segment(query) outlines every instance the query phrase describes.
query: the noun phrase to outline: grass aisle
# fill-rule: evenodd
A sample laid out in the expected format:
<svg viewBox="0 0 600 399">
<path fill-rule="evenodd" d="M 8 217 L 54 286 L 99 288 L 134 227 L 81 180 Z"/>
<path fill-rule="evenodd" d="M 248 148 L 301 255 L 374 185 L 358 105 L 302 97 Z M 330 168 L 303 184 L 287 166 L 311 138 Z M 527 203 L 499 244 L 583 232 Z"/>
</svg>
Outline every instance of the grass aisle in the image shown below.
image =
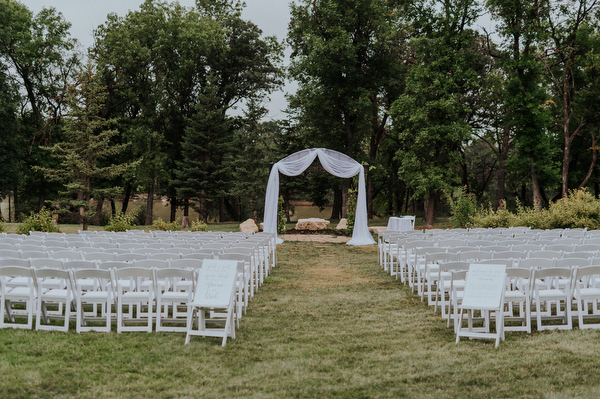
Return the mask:
<svg viewBox="0 0 600 399">
<path fill-rule="evenodd" d="M 218 339 L 194 337 L 190 345 L 185 346 L 183 333 L 114 333 L 73 333 L 0 330 L 0 398 L 71 398 L 115 398 L 306 397 L 342 397 L 355 398 L 378 397 L 459 398 L 470 397 L 560 397 L 600 397 L 600 331 L 507 333 L 507 340 L 496 351 L 492 341 L 463 341 L 455 346 L 453 332 L 445 327 L 445 323 L 404 286 L 381 271 L 377 263 L 376 247 L 349 247 L 344 245 L 288 242 L 278 247 L 278 266 L 257 293 L 241 323 L 237 338 L 222 348 Z"/>
</svg>

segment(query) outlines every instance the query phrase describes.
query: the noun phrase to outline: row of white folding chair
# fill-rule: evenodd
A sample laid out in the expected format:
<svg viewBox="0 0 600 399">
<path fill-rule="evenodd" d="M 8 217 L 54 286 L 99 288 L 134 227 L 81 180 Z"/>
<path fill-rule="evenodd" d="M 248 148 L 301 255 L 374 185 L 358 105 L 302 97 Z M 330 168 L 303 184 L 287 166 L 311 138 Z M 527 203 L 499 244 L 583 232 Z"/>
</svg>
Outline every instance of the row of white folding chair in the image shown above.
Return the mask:
<svg viewBox="0 0 600 399">
<path fill-rule="evenodd" d="M 191 299 L 195 282 L 194 271 L 189 269 L 158 268 L 136 267 L 128 264 L 129 267 L 105 269 L 86 268 L 65 270 L 48 268 L 40 269 L 14 266 L 0 268 L 0 294 L 3 306 L 0 312 L 0 327 L 31 328 L 34 312 L 36 316 L 36 329 L 49 329 L 67 331 L 69 326 L 71 304 L 76 301 L 77 332 L 95 330 L 109 332 L 113 314 L 110 309 L 116 305 L 117 332 L 128 331 L 152 331 L 152 321 L 156 317 L 157 331 L 185 331 L 186 327 L 170 327 L 163 325 L 169 313 L 166 305 L 171 305 L 173 317 L 172 322 L 186 323 L 185 319 L 177 319 L 177 314 L 187 316 L 187 309 L 178 313 L 177 306 L 186 305 Z M 46 304 L 58 302 L 63 305 L 65 315 L 59 316 L 64 322 L 59 326 L 50 324 Z M 26 324 L 17 323 L 12 304 L 16 301 L 26 304 L 25 308 L 28 320 Z M 177 290 L 168 290 L 161 282 L 167 279 L 186 279 L 192 285 L 172 284 Z M 95 305 L 100 304 L 102 312 L 91 317 L 88 312 L 84 312 L 83 304 Z M 29 281 L 17 286 L 9 287 L 6 277 L 24 279 Z M 62 280 L 57 287 L 42 289 L 44 282 L 57 279 Z M 86 321 L 100 319 L 105 319 L 104 325 L 100 327 L 88 326 Z M 130 312 L 135 305 L 138 313 L 134 319 L 131 312 L 123 314 L 123 307 L 129 307 Z M 127 326 L 132 322 L 138 323 L 146 320 L 145 326 Z M 156 316 L 152 311 L 156 299 Z M 8 323 L 3 320 L 6 312 Z M 146 305 L 144 313 L 142 303 Z"/>
<path fill-rule="evenodd" d="M 520 326 L 505 326 L 505 331 L 524 331 L 531 332 L 531 318 L 535 315 L 538 330 L 555 329 L 572 329 L 572 320 L 577 316 L 580 329 L 589 328 L 600 328 L 600 305 L 600 266 L 553 267 L 542 269 L 507 268 L 507 287 L 504 295 L 505 299 L 505 310 L 504 317 L 505 321 L 520 321 Z M 449 309 L 450 314 L 454 310 L 453 317 L 448 318 L 448 326 L 453 318 L 456 322 L 457 316 L 457 309 L 462 296 L 461 291 L 464 287 L 464 281 L 467 274 L 466 270 L 456 270 L 452 271 Z M 561 320 L 562 324 L 543 324 L 548 320 Z M 584 319 L 596 319 L 595 323 L 586 324 Z M 514 311 L 513 304 L 518 304 L 518 311 Z"/>
<path fill-rule="evenodd" d="M 512 267 L 512 262 L 521 259 L 526 259 L 531 256 L 537 258 L 543 258 L 551 260 L 567 258 L 556 264 L 568 264 L 570 259 L 580 258 L 581 262 L 576 260 L 570 263 L 573 265 L 582 265 L 586 262 L 589 266 L 597 254 L 588 252 L 567 253 L 559 251 L 500 251 L 496 252 L 488 250 L 471 250 L 467 247 L 457 248 L 458 247 L 446 248 L 433 247 L 430 242 L 425 243 L 417 242 L 417 246 L 412 249 L 414 256 L 410 256 L 406 255 L 409 267 L 408 273 L 409 277 L 409 285 L 421 296 L 422 301 L 426 292 L 430 305 L 432 302 L 432 293 L 431 289 L 436 277 L 437 263 L 443 260 L 448 261 L 460 260 L 476 262 L 489 259 L 506 259 L 506 263 Z M 425 260 L 428 254 L 436 258 L 429 261 Z M 547 267 L 551 266 L 552 262 L 546 261 Z M 406 248 L 410 248 L 410 243 L 408 243 Z"/>
</svg>

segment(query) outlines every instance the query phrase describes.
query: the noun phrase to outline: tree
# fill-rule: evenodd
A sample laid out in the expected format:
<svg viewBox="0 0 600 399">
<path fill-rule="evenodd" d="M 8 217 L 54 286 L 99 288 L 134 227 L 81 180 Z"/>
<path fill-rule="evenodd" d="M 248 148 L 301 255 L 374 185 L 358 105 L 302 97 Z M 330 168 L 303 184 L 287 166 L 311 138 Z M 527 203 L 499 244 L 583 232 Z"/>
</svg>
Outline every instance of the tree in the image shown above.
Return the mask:
<svg viewBox="0 0 600 399">
<path fill-rule="evenodd" d="M 115 92 L 115 108 L 136 120 L 132 124 L 135 140 L 143 144 L 146 152 L 140 155 L 147 161 L 139 171 L 148 192 L 147 223 L 151 223 L 153 196 L 157 183 L 162 182 L 171 197 L 171 205 L 176 206 L 177 184 L 184 176 L 176 174 L 178 160 L 182 159 L 182 141 L 189 121 L 204 118 L 196 115 L 203 99 L 208 98 L 224 117 L 232 107 L 251 97 L 262 97 L 280 83 L 278 63 L 281 55 L 281 47 L 274 38 L 262 39 L 260 30 L 253 24 L 241 19 L 241 4 L 237 2 L 214 2 L 198 1 L 195 9 L 184 8 L 177 3 L 146 0 L 137 12 L 131 12 L 123 19 L 111 14 L 106 24 L 97 30 L 97 43 L 94 50 L 98 56 L 98 64 L 106 66 L 106 73 Z M 121 103 L 117 92 L 126 93 Z M 224 154 L 210 153 L 217 160 Z"/>
<path fill-rule="evenodd" d="M 314 146 L 335 149 L 358 159 L 365 159 L 375 164 L 378 151 L 385 137 L 389 118 L 389 108 L 400 92 L 404 82 L 404 43 L 407 32 L 404 28 L 405 1 L 338 0 L 314 1 L 304 0 L 292 4 L 290 27 L 288 37 L 292 50 L 290 73 L 299 83 L 299 89 L 289 103 L 300 125 L 306 126 Z"/>
<path fill-rule="evenodd" d="M 78 83 L 71 87 L 66 95 L 66 102 L 69 108 L 69 113 L 64 120 L 64 140 L 47 148 L 60 162 L 58 169 L 38 168 L 51 180 L 61 182 L 65 189 L 62 193 L 68 205 L 78 209 L 83 230 L 87 230 L 89 221 L 95 212 L 90 204 L 93 199 L 116 196 L 120 191 L 120 187 L 99 187 L 99 180 L 109 180 L 124 173 L 133 164 L 108 164 L 102 165 L 102 161 L 122 151 L 125 145 L 114 145 L 110 140 L 120 133 L 109 127 L 115 124 L 115 120 L 107 120 L 101 117 L 102 110 L 105 105 L 106 93 L 104 88 L 90 66 L 80 73 Z"/>
<path fill-rule="evenodd" d="M 433 226 L 440 196 L 444 190 L 448 190 L 452 182 L 457 182 L 459 165 L 462 161 L 461 148 L 471 138 L 472 128 L 469 123 L 475 110 L 469 107 L 470 97 L 478 93 L 485 67 L 477 34 L 469 28 L 477 16 L 476 4 L 472 1 L 442 1 L 438 11 L 432 9 L 433 20 L 425 24 L 430 26 L 421 34 L 415 34 L 410 43 L 414 58 L 408 73 L 405 92 L 394 102 L 391 110 L 395 134 L 400 145 L 395 157 L 400 164 L 399 173 L 413 192 L 414 198 L 425 198 L 425 218 L 427 226 Z"/>
<path fill-rule="evenodd" d="M 590 34 L 589 24 L 598 5 L 597 1 L 559 1 L 554 2 L 552 9 L 548 14 L 548 22 L 550 29 L 549 38 L 550 42 L 544 58 L 546 73 L 550 81 L 554 94 L 553 98 L 558 112 L 557 123 L 564 141 L 561 178 L 562 182 L 561 195 L 566 198 L 569 187 L 569 172 L 573 142 L 576 137 L 580 135 L 587 122 L 585 112 L 576 112 L 577 105 L 585 105 L 580 102 L 577 97 L 588 89 L 582 69 L 582 62 L 588 49 L 585 44 L 590 44 L 588 38 Z"/>
<path fill-rule="evenodd" d="M 518 160 L 519 168 L 529 174 L 533 193 L 533 204 L 540 210 L 542 206 L 542 181 L 549 179 L 552 173 L 553 166 L 552 157 L 553 153 L 551 139 L 548 135 L 549 118 L 547 96 L 543 80 L 543 67 L 540 60 L 539 45 L 544 39 L 546 32 L 545 17 L 548 11 L 545 0 L 522 1 L 518 0 L 488 0 L 487 5 L 495 19 L 500 22 L 498 33 L 504 40 L 501 54 L 495 54 L 499 59 L 500 65 L 506 76 L 505 88 L 506 92 L 506 100 L 504 106 L 504 121 L 506 128 L 514 131 L 516 147 L 520 155 Z"/>
</svg>

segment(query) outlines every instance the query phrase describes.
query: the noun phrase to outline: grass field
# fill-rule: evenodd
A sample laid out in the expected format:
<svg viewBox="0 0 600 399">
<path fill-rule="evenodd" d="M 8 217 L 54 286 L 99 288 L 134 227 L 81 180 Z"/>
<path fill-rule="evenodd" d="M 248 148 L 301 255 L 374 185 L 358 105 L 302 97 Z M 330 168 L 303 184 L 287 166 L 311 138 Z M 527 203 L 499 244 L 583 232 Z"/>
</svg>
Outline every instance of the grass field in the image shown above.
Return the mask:
<svg viewBox="0 0 600 399">
<path fill-rule="evenodd" d="M 385 398 L 392 397 L 445 398 L 563 398 L 600 396 L 600 331 L 586 330 L 523 333 L 507 332 L 506 339 L 496 351 L 492 340 L 463 340 L 456 346 L 453 331 L 446 328 L 445 322 L 406 288 L 378 268 L 376 246 L 356 247 L 334 244 L 288 242 L 278 246 L 278 265 L 257 293 L 241 323 L 236 340 L 230 340 L 223 349 L 219 339 L 194 337 L 189 345 L 184 345 L 184 333 L 117 333 L 90 333 L 31 331 L 0 330 L 0 398 L 182 398 L 249 397 L 267 398 L 300 397 Z"/>
</svg>

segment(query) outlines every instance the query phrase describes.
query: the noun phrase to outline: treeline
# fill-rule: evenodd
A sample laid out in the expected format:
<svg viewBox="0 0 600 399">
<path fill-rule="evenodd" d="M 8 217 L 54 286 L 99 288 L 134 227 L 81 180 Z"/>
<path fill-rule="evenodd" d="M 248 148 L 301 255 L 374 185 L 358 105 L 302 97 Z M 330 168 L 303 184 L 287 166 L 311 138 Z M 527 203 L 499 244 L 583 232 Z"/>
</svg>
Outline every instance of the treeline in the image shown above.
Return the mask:
<svg viewBox="0 0 600 399">
<path fill-rule="evenodd" d="M 250 217 L 261 219 L 269 164 L 303 148 L 324 147 L 345 153 L 368 166 L 369 213 L 382 216 L 411 212 L 422 213 L 431 226 L 455 187 L 465 187 L 482 203 L 512 207 L 517 203 L 540 208 L 565 195 L 569 189 L 588 186 L 599 195 L 597 134 L 600 67 L 600 42 L 597 1 L 438 0 L 434 1 L 297 0 L 291 4 L 291 17 L 286 44 L 262 35 L 257 26 L 241 17 L 242 3 L 228 0 L 197 0 L 194 9 L 167 2 L 148 0 L 138 10 L 121 17 L 112 14 L 95 31 L 95 44 L 82 54 L 69 34 L 69 23 L 52 8 L 35 15 L 15 0 L 0 0 L 0 195 L 11 199 L 11 215 L 3 215 L 5 219 L 49 206 L 82 223 L 98 223 L 103 203 L 111 201 L 113 212 L 126 211 L 128 199 L 137 192 L 148 195 L 145 224 L 151 224 L 153 200 L 158 195 L 169 198 L 172 221 L 178 208 L 196 208 L 201 219 L 240 220 Z M 304 177 L 282 179 L 281 191 L 287 201 L 296 197 L 310 198 L 319 206 L 333 200 L 333 218 L 343 216 L 349 183 L 315 169 Z M 287 120 L 265 121 L 264 99 L 287 78 L 298 81 L 298 91 L 289 96 Z M 291 62 L 286 71 L 282 64 L 284 45 L 291 47 Z M 490 33 L 479 27 L 482 18 L 493 20 L 497 28 Z"/>
</svg>

